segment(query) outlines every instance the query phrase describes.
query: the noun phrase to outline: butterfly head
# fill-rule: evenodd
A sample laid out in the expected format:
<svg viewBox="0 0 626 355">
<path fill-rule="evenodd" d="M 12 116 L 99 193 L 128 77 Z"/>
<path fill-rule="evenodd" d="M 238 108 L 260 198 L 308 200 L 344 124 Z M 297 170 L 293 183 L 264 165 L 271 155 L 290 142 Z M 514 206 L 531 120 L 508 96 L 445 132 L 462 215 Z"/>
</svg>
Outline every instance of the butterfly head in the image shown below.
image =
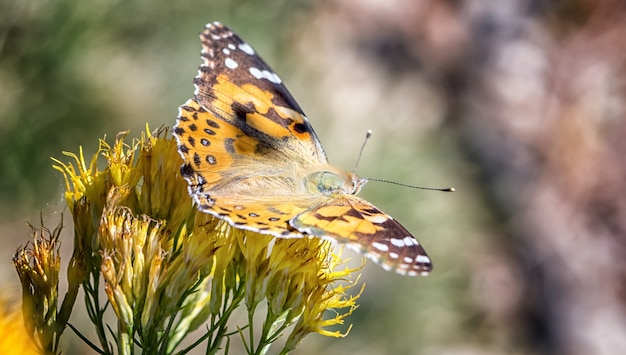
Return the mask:
<svg viewBox="0 0 626 355">
<path fill-rule="evenodd" d="M 368 180 L 360 178 L 354 174 L 329 167 L 328 169 L 313 172 L 306 177 L 306 183 L 308 190 L 317 191 L 325 195 L 329 196 L 336 193 L 349 194 L 353 195 L 358 193 Z"/>
</svg>

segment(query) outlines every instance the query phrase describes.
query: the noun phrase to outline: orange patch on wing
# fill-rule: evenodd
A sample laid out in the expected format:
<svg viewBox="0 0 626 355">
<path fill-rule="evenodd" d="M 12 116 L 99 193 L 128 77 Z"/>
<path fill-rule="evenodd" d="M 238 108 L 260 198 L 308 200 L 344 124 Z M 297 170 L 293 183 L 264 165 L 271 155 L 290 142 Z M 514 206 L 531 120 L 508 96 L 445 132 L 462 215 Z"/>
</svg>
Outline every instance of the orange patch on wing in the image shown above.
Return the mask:
<svg viewBox="0 0 626 355">
<path fill-rule="evenodd" d="M 216 79 L 217 83 L 213 87 L 213 91 L 215 98 L 211 103 L 216 109 L 231 117 L 235 115 L 231 105 L 235 102 L 244 103 L 253 103 L 256 113 L 246 113 L 247 123 L 253 128 L 274 137 L 285 137 L 294 135 L 302 139 L 310 139 L 310 132 L 297 133 L 292 127 L 296 124 L 304 124 L 305 120 L 303 116 L 296 111 L 290 108 L 277 106 L 272 103 L 274 96 L 271 92 L 263 90 L 257 86 L 250 84 L 239 86 L 234 83 L 224 74 L 220 74 Z M 272 108 L 285 122 L 277 122 L 266 118 Z"/>
<path fill-rule="evenodd" d="M 280 138 L 289 136 L 293 133 L 287 127 L 280 124 L 272 120 L 266 118 L 263 114 L 255 113 L 250 113 L 246 115 L 248 124 L 252 127 L 262 132 L 267 134 L 272 137 Z"/>
<path fill-rule="evenodd" d="M 344 215 L 353 208 L 349 207 L 351 206 L 325 206 L 320 208 L 315 211 L 318 214 L 323 217 L 339 217 Z"/>
<path fill-rule="evenodd" d="M 237 138 L 233 134 L 232 138 L 236 138 L 236 139 L 233 145 L 237 154 L 244 155 L 255 155 L 257 144 L 258 146 L 258 140 L 255 139 L 248 136 L 242 136 Z M 236 130 L 240 133 L 242 131 Z"/>
<path fill-rule="evenodd" d="M 212 87 L 212 91 L 214 98 L 210 103 L 213 108 L 220 112 L 225 116 L 234 116 L 234 112 L 232 108 L 234 89 L 240 90 L 240 89 L 228 81 L 228 77 L 224 75 L 220 75 L 217 79 L 218 83 Z"/>
<path fill-rule="evenodd" d="M 364 234 L 373 234 L 382 229 L 378 228 L 374 225 L 370 223 L 366 222 L 362 219 L 357 217 L 351 216 L 345 216 L 344 219 L 348 222 L 345 222 L 347 228 L 351 233 L 356 232 Z"/>
</svg>

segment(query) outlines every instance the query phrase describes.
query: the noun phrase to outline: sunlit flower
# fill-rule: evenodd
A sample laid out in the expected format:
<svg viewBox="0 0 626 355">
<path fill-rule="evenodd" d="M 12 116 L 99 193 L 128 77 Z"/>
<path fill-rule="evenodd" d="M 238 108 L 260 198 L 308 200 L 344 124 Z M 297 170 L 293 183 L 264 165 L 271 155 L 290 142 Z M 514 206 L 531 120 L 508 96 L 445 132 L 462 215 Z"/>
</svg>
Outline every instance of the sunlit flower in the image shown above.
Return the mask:
<svg viewBox="0 0 626 355">
<path fill-rule="evenodd" d="M 44 227 L 38 228 L 32 227 L 32 240 L 24 247 L 17 249 L 13 259 L 13 263 L 18 273 L 22 286 L 24 322 L 29 333 L 35 337 L 38 342 L 38 346 L 45 352 L 55 352 L 57 348 L 59 339 L 69 317 L 72 305 L 75 299 L 78 288 L 71 284 L 68 293 L 74 293 L 66 298 L 65 305 L 59 312 L 58 305 L 58 291 L 60 264 L 61 260 L 58 251 L 61 225 L 52 232 Z"/>
<path fill-rule="evenodd" d="M 187 184 L 180 174 L 181 159 L 177 153 L 175 140 L 167 137 L 165 129 L 153 134 L 147 131 L 130 144 L 124 143 L 128 133 L 120 134 L 111 146 L 102 139 L 98 151 L 88 164 L 80 149 L 79 154 L 63 153 L 74 161 L 67 164 L 55 159 L 55 168 L 64 174 L 67 190 L 65 195 L 75 226 L 74 249 L 67 276 L 84 287 L 87 312 L 95 328 L 100 347 L 97 351 L 112 352 L 111 344 L 116 344 L 119 353 L 128 353 L 138 346 L 145 353 L 173 353 L 189 333 L 205 324 L 207 331 L 192 347 L 205 341 L 208 353 L 223 348 L 225 339 L 234 335 L 240 338 L 249 353 L 263 353 L 282 335 L 290 335 L 281 353 L 295 348 L 306 335 L 314 332 L 333 337 L 345 335 L 327 328 L 340 324 L 356 307 L 356 297 L 345 293 L 356 281 L 349 281 L 358 269 L 342 268 L 341 257 L 332 254 L 329 242 L 316 238 L 277 239 L 270 236 L 234 228 L 224 221 L 196 210 L 187 191 Z M 232 324 L 229 320 L 233 312 L 242 306 L 247 311 L 249 325 Z M 112 338 L 104 316 L 110 309 L 118 319 L 116 333 Z M 100 284 L 104 286 L 106 301 L 101 299 Z M 97 162 L 104 158 L 104 165 Z"/>
</svg>

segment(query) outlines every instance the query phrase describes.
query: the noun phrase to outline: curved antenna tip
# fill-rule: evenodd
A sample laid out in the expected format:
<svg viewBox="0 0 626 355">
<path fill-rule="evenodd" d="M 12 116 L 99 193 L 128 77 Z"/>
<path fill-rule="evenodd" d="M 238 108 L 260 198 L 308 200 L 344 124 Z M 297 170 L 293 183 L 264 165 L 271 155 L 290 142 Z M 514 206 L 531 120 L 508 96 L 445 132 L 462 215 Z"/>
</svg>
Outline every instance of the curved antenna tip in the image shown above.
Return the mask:
<svg viewBox="0 0 626 355">
<path fill-rule="evenodd" d="M 456 192 L 455 188 L 451 187 L 447 188 L 439 188 L 425 187 L 400 183 L 388 180 L 383 179 L 369 178 L 363 178 L 364 180 L 382 182 L 405 187 L 417 189 L 426 190 L 445 192 Z"/>
<path fill-rule="evenodd" d="M 372 136 L 373 132 L 371 129 L 368 129 L 364 140 L 359 152 L 356 162 L 352 171 L 353 174 L 355 174 L 362 155 L 366 144 L 370 137 Z"/>
</svg>

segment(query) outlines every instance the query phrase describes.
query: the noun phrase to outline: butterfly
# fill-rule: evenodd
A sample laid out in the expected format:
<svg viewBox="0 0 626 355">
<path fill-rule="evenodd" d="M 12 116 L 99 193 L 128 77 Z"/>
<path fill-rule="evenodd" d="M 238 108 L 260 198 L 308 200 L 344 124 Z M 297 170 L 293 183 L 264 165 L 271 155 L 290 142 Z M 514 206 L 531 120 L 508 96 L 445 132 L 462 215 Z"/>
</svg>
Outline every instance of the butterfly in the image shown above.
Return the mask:
<svg viewBox="0 0 626 355">
<path fill-rule="evenodd" d="M 360 252 L 386 269 L 405 275 L 426 275 L 432 268 L 431 261 L 418 241 L 397 221 L 367 201 L 356 196 L 367 180 L 330 165 L 319 140 L 303 111 L 283 84 L 281 79 L 257 54 L 253 48 L 227 27 L 217 21 L 206 25 L 200 36 L 202 44 L 202 63 L 194 80 L 195 90 L 194 97 L 179 107 L 179 114 L 173 133 L 177 140 L 178 150 L 184 161 L 180 171 L 188 184 L 188 190 L 199 210 L 225 220 L 233 227 L 283 238 L 304 237 L 311 236 L 334 240 Z"/>
</svg>

